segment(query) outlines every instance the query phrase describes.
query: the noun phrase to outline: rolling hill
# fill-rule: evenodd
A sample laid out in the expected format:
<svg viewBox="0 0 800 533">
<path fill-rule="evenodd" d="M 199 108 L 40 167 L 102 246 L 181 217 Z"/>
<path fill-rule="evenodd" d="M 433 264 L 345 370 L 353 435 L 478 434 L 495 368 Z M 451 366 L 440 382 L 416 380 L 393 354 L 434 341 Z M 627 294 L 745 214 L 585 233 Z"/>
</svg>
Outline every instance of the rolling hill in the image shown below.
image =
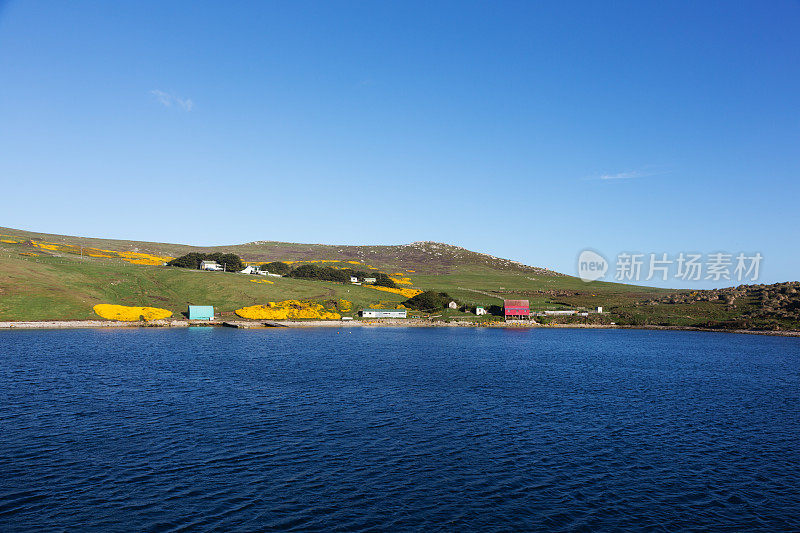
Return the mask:
<svg viewBox="0 0 800 533">
<path fill-rule="evenodd" d="M 713 296 L 713 291 L 678 291 L 604 282 L 583 283 L 580 279 L 543 268 L 431 241 L 389 246 L 346 246 L 260 241 L 227 246 L 201 247 L 176 244 L 91 238 L 39 233 L 0 227 L 0 320 L 64 320 L 97 318 L 91 307 L 100 303 L 167 308 L 179 317 L 189 304 L 212 304 L 225 316 L 232 316 L 235 308 L 291 299 L 321 302 L 351 301 L 354 311 L 367 306 L 396 306 L 407 297 L 365 286 L 287 278 L 260 279 L 239 273 L 205 272 L 162 266 L 166 260 L 191 252 L 232 252 L 251 264 L 282 260 L 296 265 L 307 263 L 375 270 L 404 278 L 404 288 L 444 291 L 464 305 L 501 306 L 503 298 L 527 298 L 535 310 L 602 307 L 608 312 L 585 320 L 622 324 L 725 327 L 729 325 L 773 329 L 798 328 L 793 298 L 799 297 L 792 285 L 787 289 L 739 289 L 734 303 L 727 297 Z M 760 312 L 761 303 L 768 297 L 779 303 L 775 316 Z M 448 310 L 442 318 L 478 318 L 473 315 Z"/>
</svg>

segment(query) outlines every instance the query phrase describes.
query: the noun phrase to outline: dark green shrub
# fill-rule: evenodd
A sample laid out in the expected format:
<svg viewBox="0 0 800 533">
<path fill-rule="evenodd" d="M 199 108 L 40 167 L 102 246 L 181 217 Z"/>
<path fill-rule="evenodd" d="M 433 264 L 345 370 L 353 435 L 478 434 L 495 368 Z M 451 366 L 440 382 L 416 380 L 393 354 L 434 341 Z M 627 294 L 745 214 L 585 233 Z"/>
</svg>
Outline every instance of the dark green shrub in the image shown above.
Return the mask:
<svg viewBox="0 0 800 533">
<path fill-rule="evenodd" d="M 262 264 L 260 268 L 267 271 L 272 274 L 287 275 L 291 271 L 291 267 L 286 263 L 278 261 Z"/>
<path fill-rule="evenodd" d="M 405 307 L 425 311 L 433 311 L 447 308 L 449 302 L 453 300 L 446 292 L 426 291 L 402 302 Z"/>
<path fill-rule="evenodd" d="M 238 255 L 230 253 L 220 253 L 222 252 L 208 253 L 193 252 L 174 259 L 167 263 L 168 266 L 173 266 L 185 268 L 199 269 L 202 261 L 215 261 L 219 264 L 224 266 L 226 271 L 238 271 L 244 269 L 244 265 Z"/>
</svg>

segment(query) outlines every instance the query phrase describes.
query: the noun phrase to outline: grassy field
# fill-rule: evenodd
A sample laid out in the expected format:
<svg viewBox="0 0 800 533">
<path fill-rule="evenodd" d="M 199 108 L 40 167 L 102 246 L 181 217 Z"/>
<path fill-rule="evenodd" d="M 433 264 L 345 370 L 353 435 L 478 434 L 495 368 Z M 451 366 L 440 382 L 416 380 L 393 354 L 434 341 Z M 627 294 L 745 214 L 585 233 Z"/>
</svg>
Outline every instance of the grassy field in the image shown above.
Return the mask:
<svg viewBox="0 0 800 533">
<path fill-rule="evenodd" d="M 356 309 L 376 305 L 395 306 L 404 300 L 403 296 L 358 286 L 283 278 L 263 278 L 233 273 L 205 272 L 168 267 L 131 264 L 118 258 L 89 257 L 85 252 L 90 246 L 100 250 L 132 251 L 174 256 L 187 251 L 186 247 L 176 245 L 100 240 L 29 233 L 5 228 L 0 243 L 0 320 L 85 319 L 95 317 L 91 307 L 99 303 L 169 308 L 177 317 L 190 304 L 212 304 L 224 315 L 245 306 L 289 299 L 325 301 L 345 299 L 351 301 Z M 458 248 L 430 243 L 431 248 L 422 247 L 366 247 L 341 256 L 333 256 L 330 245 L 287 245 L 270 257 L 288 261 L 303 261 L 292 254 L 298 254 L 306 260 L 339 260 L 341 265 L 402 274 L 411 278 L 413 287 L 447 292 L 462 303 L 470 305 L 501 305 L 503 296 L 529 298 L 535 308 L 559 308 L 565 306 L 540 292 L 555 289 L 587 290 L 580 280 L 543 269 L 527 267 Z M 611 291 L 630 291 L 628 286 L 612 284 L 596 284 L 602 289 L 596 305 L 607 302 L 602 295 Z M 262 243 L 258 253 L 250 255 L 241 251 L 242 246 L 226 246 L 223 250 L 237 250 L 245 260 L 254 261 L 264 253 Z M 81 245 L 84 249 L 72 248 L 63 245 Z M 358 261 L 358 266 L 344 261 Z"/>
<path fill-rule="evenodd" d="M 95 304 L 108 303 L 123 305 L 160 307 L 171 310 L 179 318 L 189 304 L 213 305 L 224 315 L 233 316 L 232 311 L 245 306 L 289 299 L 306 299 L 319 301 L 344 299 L 353 302 L 355 309 L 384 301 L 395 305 L 406 298 L 357 286 L 282 278 L 270 278 L 273 284 L 251 282 L 255 277 L 235 273 L 205 272 L 158 266 L 133 265 L 112 259 L 41 255 L 37 257 L 22 256 L 8 252 L 8 245 L 0 246 L 0 320 L 52 320 L 97 318 L 92 309 Z"/>
<path fill-rule="evenodd" d="M 733 323 L 760 310 L 756 292 L 741 295 L 733 306 L 720 300 L 692 296 L 696 293 L 603 282 L 585 283 L 577 278 L 438 243 L 418 243 L 396 246 L 340 246 L 262 242 L 222 247 L 201 248 L 160 243 L 109 240 L 40 234 L 0 227 L 0 320 L 60 320 L 97 318 L 91 307 L 99 303 L 166 308 L 179 318 L 189 304 L 213 305 L 222 316 L 234 316 L 233 311 L 241 307 L 291 299 L 315 301 L 321 303 L 347 300 L 353 303 L 353 314 L 363 307 L 377 306 L 394 307 L 405 300 L 403 296 L 349 284 L 243 275 L 238 273 L 206 272 L 162 266 L 159 257 L 144 261 L 155 264 L 133 264 L 118 253 L 140 253 L 174 257 L 190 251 L 230 251 L 238 254 L 246 261 L 327 261 L 322 264 L 381 271 L 410 278 L 412 288 L 448 293 L 461 304 L 497 308 L 505 298 L 530 300 L 532 311 L 603 307 L 606 313 L 585 318 L 562 318 L 546 320 L 564 322 L 574 321 L 644 325 L 675 325 L 690 326 L 713 323 Z M 791 311 L 800 292 L 789 288 L 790 294 L 774 293 L 775 305 Z M 760 316 L 758 323 L 783 328 L 797 327 L 795 318 Z M 450 310 L 436 314 L 441 319 L 478 319 L 473 315 Z M 89 253 L 115 257 L 90 257 Z"/>
</svg>

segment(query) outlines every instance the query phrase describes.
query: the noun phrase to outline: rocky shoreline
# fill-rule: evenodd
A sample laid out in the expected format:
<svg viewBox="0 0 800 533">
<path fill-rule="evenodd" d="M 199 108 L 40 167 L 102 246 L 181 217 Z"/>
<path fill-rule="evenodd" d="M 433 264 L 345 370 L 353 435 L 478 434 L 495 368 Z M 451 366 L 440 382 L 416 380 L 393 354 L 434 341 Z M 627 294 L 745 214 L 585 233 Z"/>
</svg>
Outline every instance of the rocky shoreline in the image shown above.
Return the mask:
<svg viewBox="0 0 800 533">
<path fill-rule="evenodd" d="M 483 324 L 466 321 L 453 321 L 449 322 L 411 319 L 355 320 L 350 321 L 332 320 L 307 320 L 301 321 L 293 320 L 260 321 L 252 320 L 176 320 L 169 319 L 146 322 L 128 322 L 101 320 L 19 321 L 0 321 L 0 330 L 80 329 L 139 328 L 210 327 L 227 327 L 243 329 L 283 328 L 352 327 L 451 327 L 524 328 L 579 329 L 629 329 L 719 332 L 790 337 L 800 337 L 800 331 L 773 331 L 717 329 L 681 326 L 638 326 L 579 324 L 549 324 L 545 325 L 534 322 L 520 321 Z"/>
</svg>

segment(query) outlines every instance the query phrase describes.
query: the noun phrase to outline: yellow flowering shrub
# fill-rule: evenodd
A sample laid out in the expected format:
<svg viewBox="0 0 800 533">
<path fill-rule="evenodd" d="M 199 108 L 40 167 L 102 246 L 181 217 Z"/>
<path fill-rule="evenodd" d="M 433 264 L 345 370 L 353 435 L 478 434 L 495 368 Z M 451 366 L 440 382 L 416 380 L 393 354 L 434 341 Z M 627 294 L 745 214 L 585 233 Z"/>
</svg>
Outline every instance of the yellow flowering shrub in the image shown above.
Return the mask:
<svg viewBox="0 0 800 533">
<path fill-rule="evenodd" d="M 101 249 L 89 247 L 81 247 L 76 245 L 55 243 L 42 241 L 31 241 L 32 245 L 41 249 L 52 251 L 57 251 L 76 254 L 82 254 L 89 257 L 106 258 L 118 258 L 133 264 L 142 265 L 160 265 L 173 259 L 171 256 L 159 256 L 151 254 L 139 252 L 118 251 Z"/>
<path fill-rule="evenodd" d="M 38 257 L 40 255 L 32 252 L 22 252 L 18 255 L 34 257 Z"/>
<path fill-rule="evenodd" d="M 376 290 L 398 294 L 403 296 L 407 298 L 411 298 L 417 295 L 422 293 L 423 291 L 417 289 L 407 288 L 393 288 L 371 285 L 361 285 L 364 287 Z"/>
<path fill-rule="evenodd" d="M 340 299 L 342 300 L 339 300 L 338 305 L 339 309 L 346 312 L 351 310 L 352 308 L 352 302 L 349 301 L 344 299 Z"/>
<path fill-rule="evenodd" d="M 114 252 L 122 259 L 133 264 L 157 266 L 169 261 L 174 258 L 167 256 L 158 256 L 146 253 L 134 252 Z"/>
<path fill-rule="evenodd" d="M 167 318 L 172 316 L 172 312 L 168 310 L 154 307 L 145 307 L 127 306 L 108 304 L 98 304 L 93 307 L 94 312 L 101 317 L 109 320 L 130 321 L 139 321 L 141 316 L 146 320 L 154 320 Z"/>
<path fill-rule="evenodd" d="M 410 278 L 408 277 L 391 277 L 390 275 L 390 279 L 396 284 L 409 285 L 413 284 Z"/>
<path fill-rule="evenodd" d="M 314 264 L 315 263 L 335 263 L 342 262 L 341 260 L 327 259 L 320 259 L 316 260 L 302 260 L 280 261 L 290 265 L 300 263 Z"/>
<path fill-rule="evenodd" d="M 59 251 L 59 246 L 55 244 L 51 244 L 39 242 L 32 241 L 33 245 L 40 248 L 47 250 L 54 251 Z"/>
<path fill-rule="evenodd" d="M 250 282 L 262 284 L 274 284 L 274 282 L 269 280 L 263 279 L 252 279 L 254 280 L 250 280 Z"/>
<path fill-rule="evenodd" d="M 286 300 L 279 302 L 270 302 L 265 305 L 257 305 L 245 307 L 234 312 L 242 318 L 257 320 L 275 320 L 298 319 L 302 318 L 324 320 L 332 319 L 336 320 L 341 318 L 341 315 L 333 311 L 326 310 L 322 304 L 311 302 L 304 302 L 296 300 Z"/>
<path fill-rule="evenodd" d="M 8 239 L 0 239 L 0 242 L 14 244 L 18 244 L 19 242 L 19 241 Z"/>
</svg>

